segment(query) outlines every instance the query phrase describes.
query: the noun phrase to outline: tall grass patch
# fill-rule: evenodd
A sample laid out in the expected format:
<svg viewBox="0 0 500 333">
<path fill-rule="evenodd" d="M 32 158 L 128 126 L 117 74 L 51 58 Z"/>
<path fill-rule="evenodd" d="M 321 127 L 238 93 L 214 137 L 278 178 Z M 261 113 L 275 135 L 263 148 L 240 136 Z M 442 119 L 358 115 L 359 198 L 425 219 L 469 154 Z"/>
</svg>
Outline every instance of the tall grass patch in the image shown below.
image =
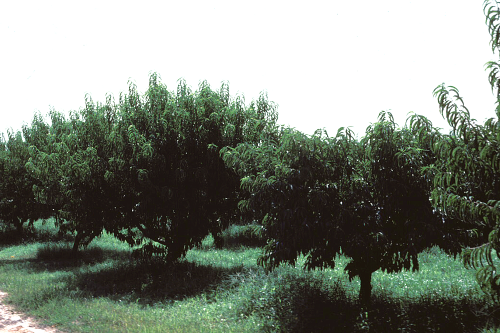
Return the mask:
<svg viewBox="0 0 500 333">
<path fill-rule="evenodd" d="M 251 224 L 249 225 L 231 225 L 221 233 L 221 237 L 223 241 L 223 246 L 227 248 L 250 247 L 261 247 L 265 245 L 267 241 L 264 237 L 256 233 L 256 225 Z"/>
</svg>

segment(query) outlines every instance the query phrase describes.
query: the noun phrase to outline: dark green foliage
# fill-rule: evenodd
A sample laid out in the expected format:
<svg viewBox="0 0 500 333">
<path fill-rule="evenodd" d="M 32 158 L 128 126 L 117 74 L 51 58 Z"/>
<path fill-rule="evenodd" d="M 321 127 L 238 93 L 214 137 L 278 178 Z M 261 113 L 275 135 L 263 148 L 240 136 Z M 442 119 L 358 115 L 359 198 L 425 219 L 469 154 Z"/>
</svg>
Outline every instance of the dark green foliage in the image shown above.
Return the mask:
<svg viewBox="0 0 500 333">
<path fill-rule="evenodd" d="M 468 239 L 475 239 L 475 244 L 471 242 L 463 242 L 464 246 L 479 245 L 464 251 L 463 256 L 465 265 L 471 267 L 481 267 L 478 272 L 478 280 L 485 291 L 489 292 L 494 295 L 499 294 L 500 290 L 495 265 L 492 258 L 493 251 L 499 250 L 498 234 L 499 228 L 500 165 L 496 161 L 500 153 L 498 138 L 499 133 L 498 120 L 490 119 L 483 125 L 478 124 L 470 118 L 468 110 L 461 104 L 457 105 L 456 101 L 462 102 L 457 89 L 453 87 L 447 88 L 443 85 L 435 89 L 442 113 L 452 127 L 452 132 L 448 135 L 443 135 L 441 139 L 435 143 L 433 148 L 439 160 L 433 167 L 428 170 L 434 177 L 432 198 L 434 205 L 449 217 L 457 221 L 455 228 L 463 230 Z M 453 100 L 450 99 L 449 93 L 454 93 Z"/>
<path fill-rule="evenodd" d="M 330 256 L 340 251 L 340 244 L 334 241 L 342 237 L 341 228 L 337 227 L 345 212 L 341 204 L 343 192 L 350 191 L 348 181 L 354 167 L 349 160 L 351 139 L 341 130 L 335 138 L 322 137 L 320 131 L 310 137 L 292 129 L 282 129 L 278 141 L 269 140 L 258 145 L 243 144 L 233 149 L 223 150 L 225 162 L 241 175 L 241 188 L 249 192 L 249 197 L 239 203 L 241 209 L 253 212 L 256 218 L 262 221 L 264 235 L 270 239 L 259 262 L 272 269 L 283 262 L 294 263 L 299 254 L 307 254 L 306 266 L 310 268 L 329 265 L 334 266 Z"/>
<path fill-rule="evenodd" d="M 40 202 L 53 208 L 54 214 L 57 218 L 61 232 L 75 232 L 76 236 L 73 249 L 75 253 L 80 245 L 87 245 L 106 228 L 111 229 L 118 213 L 113 202 L 116 198 L 116 193 L 106 182 L 104 178 L 112 152 L 108 143 L 108 138 L 113 127 L 113 120 L 109 117 L 117 117 L 108 109 L 110 102 L 108 98 L 108 106 L 94 105 L 91 99 L 87 98 L 86 107 L 79 112 L 71 114 L 69 121 L 60 113 L 54 111 L 50 112 L 51 126 L 45 124 L 42 119 L 35 117 L 32 126 L 24 128 L 26 140 L 30 145 L 30 151 L 31 157 L 26 166 L 29 172 L 35 176 L 41 184 L 34 187 L 34 192 Z M 38 133 L 40 128 L 44 128 L 44 133 Z"/>
<path fill-rule="evenodd" d="M 447 120 L 452 129 L 448 136 L 433 132 L 426 132 L 422 123 L 417 123 L 411 126 L 420 133 L 420 140 L 428 142 L 436 158 L 436 162 L 424 170 L 433 180 L 432 203 L 453 225 L 456 232 L 455 242 L 467 248 L 463 253 L 464 264 L 468 267 L 478 268 L 477 278 L 483 290 L 496 298 L 500 295 L 500 278 L 493 256 L 500 248 L 498 237 L 500 225 L 500 165 L 499 161 L 500 151 L 500 105 L 496 110 L 496 116 L 481 124 L 470 117 L 470 113 L 456 87 L 441 84 L 433 92 L 437 98 L 442 116 Z M 499 14 L 500 10 L 498 1 L 486 1 L 483 6 L 491 39 L 492 51 L 500 51 L 499 38 L 500 34 Z M 492 90 L 497 89 L 497 103 L 500 103 L 498 72 L 498 62 L 488 62 L 487 67 L 490 71 L 489 80 Z"/>
<path fill-rule="evenodd" d="M 170 261 L 183 255 L 188 249 L 197 244 L 209 233 L 217 234 L 231 222 L 241 218 L 236 206 L 239 199 L 239 179 L 236 174 L 225 166 L 219 154 L 220 148 L 244 142 L 257 143 L 263 133 L 272 130 L 276 117 L 274 107 L 263 95 L 255 102 L 246 107 L 241 98 L 230 100 L 228 86 L 224 83 L 219 91 L 213 91 L 205 81 L 201 83 L 198 91 L 193 93 L 183 80 L 179 81 L 176 94 L 169 93 L 153 74 L 150 79 L 150 87 L 142 101 L 132 84 L 128 95 L 120 97 L 120 119 L 113 133 L 114 158 L 106 177 L 113 186 L 119 189 L 121 219 L 119 223 L 120 229 L 116 236 L 133 235 L 134 241 L 143 237 L 150 242 L 142 249 L 147 253 L 166 253 Z"/>
<path fill-rule="evenodd" d="M 155 73 L 150 76 L 149 88 L 143 97 L 139 94 L 134 84 L 130 84 L 128 94 L 122 94 L 117 105 L 109 95 L 104 104 L 95 103 L 87 95 L 85 108 L 70 114 L 69 119 L 54 110 L 50 114 L 50 126 L 37 114 L 31 126 L 25 126 L 24 131 L 29 158 L 26 157 L 26 170 L 37 182 L 32 188 L 38 203 L 50 208 L 52 215 L 57 217 L 61 232 L 75 232 L 74 253 L 81 246 L 86 246 L 105 230 L 131 245 L 144 245 L 137 252 L 146 255 L 166 255 L 170 261 L 176 260 L 210 233 L 217 235 L 232 222 L 244 218 L 236 206 L 240 198 L 239 179 L 235 173 L 226 167 L 219 154 L 220 148 L 244 142 L 257 143 L 261 137 L 273 132 L 276 119 L 275 107 L 263 93 L 258 100 L 246 106 L 242 97 L 231 99 L 228 84 L 222 84 L 220 91 L 213 91 L 205 81 L 201 83 L 198 91 L 192 92 L 183 80 L 179 81 L 176 93 L 169 92 Z"/>
<path fill-rule="evenodd" d="M 28 161 L 29 157 L 29 149 L 28 144 L 24 141 L 20 132 L 14 133 L 8 131 L 8 139 L 6 142 L 0 139 L 0 224 L 3 224 L 2 228 L 8 231 L 13 227 L 17 234 L 12 236 L 19 239 L 23 237 L 25 223 L 28 222 L 28 227 L 31 228 L 34 221 L 43 218 L 47 218 L 51 215 L 50 208 L 38 201 L 33 192 L 33 187 L 37 185 L 38 181 L 26 170 L 25 165 Z"/>
<path fill-rule="evenodd" d="M 356 217 L 354 226 L 349 231 L 355 241 L 342 246 L 345 253 L 354 259 L 346 268 L 351 278 L 355 275 L 359 275 L 362 282 L 360 296 L 366 300 L 369 296 L 370 286 L 363 288 L 363 275 L 369 285 L 370 273 L 380 268 L 388 273 L 411 269 L 418 270 L 418 253 L 440 241 L 439 237 L 444 233 L 442 216 L 434 211 L 429 201 L 430 189 L 429 182 L 420 172 L 421 168 L 433 162 L 434 157 L 416 138 L 408 128 L 397 129 L 391 114 L 383 112 L 379 115 L 378 122 L 370 126 L 360 143 L 363 148 L 363 153 L 357 167 L 360 175 L 358 188 L 354 195 Z"/>
<path fill-rule="evenodd" d="M 294 263 L 299 255 L 306 255 L 305 267 L 309 269 L 315 268 L 334 267 L 334 257 L 342 252 L 354 260 L 346 267 L 351 279 L 358 275 L 361 279 L 360 297 L 364 300 L 369 300 L 371 291 L 371 274 L 379 268 L 390 273 L 412 268 L 418 269 L 418 253 L 440 241 L 440 237 L 445 234 L 442 216 L 434 210 L 429 200 L 430 182 L 420 172 L 421 168 L 433 162 L 433 155 L 421 146 L 413 133 L 407 128 L 397 129 L 391 114 L 382 112 L 377 123 L 368 128 L 366 135 L 359 143 L 348 130 L 341 129 L 333 139 L 320 131 L 310 137 L 292 129 L 282 129 L 276 140 L 263 141 L 258 145 L 242 144 L 232 149 L 226 147 L 223 151 L 225 162 L 241 175 L 241 187 L 248 192 L 248 197 L 239 204 L 241 209 L 253 212 L 256 218 L 262 221 L 262 231 L 269 241 L 260 260 L 261 264 L 271 269 L 282 263 Z"/>
</svg>

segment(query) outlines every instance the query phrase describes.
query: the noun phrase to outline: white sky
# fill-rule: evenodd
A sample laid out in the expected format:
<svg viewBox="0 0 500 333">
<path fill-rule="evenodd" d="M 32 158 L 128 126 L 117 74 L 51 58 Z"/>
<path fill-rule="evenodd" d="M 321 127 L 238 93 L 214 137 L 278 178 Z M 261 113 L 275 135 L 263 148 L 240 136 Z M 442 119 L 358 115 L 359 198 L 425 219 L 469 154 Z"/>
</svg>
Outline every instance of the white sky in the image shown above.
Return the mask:
<svg viewBox="0 0 500 333">
<path fill-rule="evenodd" d="M 222 81 L 229 81 L 231 95 L 242 94 L 248 102 L 258 97 L 260 91 L 266 90 L 270 99 L 279 105 L 279 122 L 311 134 L 318 128 L 325 128 L 333 135 L 339 126 L 350 126 L 361 135 L 370 123 L 375 122 L 380 110 L 391 110 L 401 126 L 410 110 L 427 116 L 439 127 L 445 127 L 432 92 L 442 81 L 459 89 L 473 117 L 481 121 L 494 115 L 494 97 L 489 86 L 484 64 L 499 57 L 491 52 L 481 1 L 460 0 L 271 1 L 99 1 L 1 1 L 0 6 L 0 133 L 8 128 L 21 129 L 22 124 L 31 122 L 35 110 L 46 114 L 52 107 L 59 111 L 77 110 L 83 106 L 85 93 L 89 93 L 95 101 L 104 101 L 106 93 L 112 93 L 117 101 L 120 92 L 126 92 L 129 78 L 136 83 L 141 93 L 146 91 L 150 71 L 157 71 L 170 91 L 174 91 L 181 76 L 195 90 L 200 82 L 206 78 L 214 89 L 219 88 Z"/>
</svg>

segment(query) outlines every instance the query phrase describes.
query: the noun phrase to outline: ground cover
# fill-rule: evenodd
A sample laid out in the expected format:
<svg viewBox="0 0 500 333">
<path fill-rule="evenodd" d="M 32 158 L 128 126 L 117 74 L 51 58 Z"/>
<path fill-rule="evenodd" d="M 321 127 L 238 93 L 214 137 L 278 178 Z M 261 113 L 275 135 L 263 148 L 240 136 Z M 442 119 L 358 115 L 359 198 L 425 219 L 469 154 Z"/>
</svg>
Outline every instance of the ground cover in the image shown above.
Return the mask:
<svg viewBox="0 0 500 333">
<path fill-rule="evenodd" d="M 260 331 L 309 332 L 339 331 L 352 332 L 384 331 L 427 332 L 438 331 L 477 332 L 497 323 L 498 315 L 478 287 L 472 270 L 465 270 L 459 260 L 448 256 L 435 248 L 420 254 L 421 267 L 418 273 L 406 272 L 394 274 L 375 272 L 373 278 L 373 298 L 371 306 L 363 306 L 358 303 L 359 279 L 349 281 L 342 269 L 349 259 L 340 257 L 336 269 L 305 272 L 299 267 L 283 266 L 268 274 L 255 264 L 260 248 L 239 246 L 227 239 L 230 248 L 216 249 L 211 238 L 207 238 L 201 246 L 188 252 L 184 260 L 174 265 L 168 265 L 160 260 L 143 261 L 133 258 L 131 248 L 106 234 L 97 239 L 75 260 L 70 259 L 71 242 L 66 237 L 57 237 L 50 222 L 44 225 L 37 221 L 36 232 L 24 240 L 9 243 L 4 239 L 0 247 L 0 290 L 9 293 L 8 303 L 49 325 L 67 332 L 252 332 Z M 229 234 L 236 237 L 234 228 Z"/>
</svg>

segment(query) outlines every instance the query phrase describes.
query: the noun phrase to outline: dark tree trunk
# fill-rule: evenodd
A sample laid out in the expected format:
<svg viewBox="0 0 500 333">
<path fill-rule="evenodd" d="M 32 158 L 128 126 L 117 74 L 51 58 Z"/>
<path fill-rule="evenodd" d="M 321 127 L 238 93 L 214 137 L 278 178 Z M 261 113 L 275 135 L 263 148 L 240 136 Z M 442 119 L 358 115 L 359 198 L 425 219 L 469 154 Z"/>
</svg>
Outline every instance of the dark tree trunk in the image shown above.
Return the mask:
<svg viewBox="0 0 500 333">
<path fill-rule="evenodd" d="M 84 236 L 83 235 L 81 232 L 77 232 L 77 234 L 75 237 L 75 238 L 72 250 L 72 257 L 75 258 L 78 256 L 78 252 L 79 250 L 80 244 Z"/>
<path fill-rule="evenodd" d="M 360 301 L 365 304 L 370 302 L 371 296 L 371 288 L 372 290 L 371 282 L 372 272 L 370 271 L 364 271 L 359 274 L 361 284 L 359 296 Z"/>
<path fill-rule="evenodd" d="M 224 240 L 221 234 L 221 232 L 212 232 L 212 235 L 214 239 L 214 243 L 215 247 L 219 249 L 223 248 L 224 244 Z"/>
<path fill-rule="evenodd" d="M 22 239 L 22 238 L 24 234 L 23 226 L 23 222 L 20 219 L 16 218 L 15 217 L 14 224 L 15 226 L 18 239 Z"/>
</svg>

